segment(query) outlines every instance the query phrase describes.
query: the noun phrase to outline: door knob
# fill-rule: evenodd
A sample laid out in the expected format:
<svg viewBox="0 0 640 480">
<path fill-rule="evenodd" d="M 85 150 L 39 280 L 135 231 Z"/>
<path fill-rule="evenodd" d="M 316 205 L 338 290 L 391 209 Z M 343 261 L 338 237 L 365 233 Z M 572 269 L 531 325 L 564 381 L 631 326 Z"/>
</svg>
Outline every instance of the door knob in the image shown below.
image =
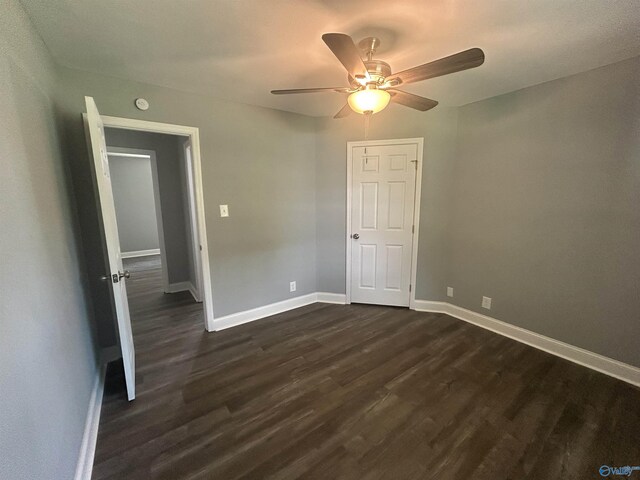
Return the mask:
<svg viewBox="0 0 640 480">
<path fill-rule="evenodd" d="M 127 270 L 123 271 L 125 272 L 120 272 L 120 270 L 117 274 L 109 275 L 111 276 L 104 275 L 106 276 L 101 276 L 100 279 L 101 280 L 105 281 L 109 279 L 114 283 L 118 283 L 122 278 L 130 278 L 130 272 Z"/>
<path fill-rule="evenodd" d="M 125 272 L 118 272 L 118 277 L 120 281 L 123 278 L 129 279 L 130 277 L 131 276 L 129 271 L 127 270 L 123 271 Z"/>
<path fill-rule="evenodd" d="M 360 238 L 358 237 L 360 237 L 358 233 L 354 233 L 356 234 L 352 234 L 352 238 L 356 240 Z"/>
</svg>

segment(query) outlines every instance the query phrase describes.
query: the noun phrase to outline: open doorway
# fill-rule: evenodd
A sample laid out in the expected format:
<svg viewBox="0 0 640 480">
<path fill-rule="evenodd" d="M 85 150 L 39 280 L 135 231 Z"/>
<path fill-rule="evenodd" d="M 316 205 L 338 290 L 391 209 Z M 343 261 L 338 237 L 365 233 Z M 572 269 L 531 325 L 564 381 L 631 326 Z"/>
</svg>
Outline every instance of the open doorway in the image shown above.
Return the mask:
<svg viewBox="0 0 640 480">
<path fill-rule="evenodd" d="M 102 220 L 99 224 L 104 246 L 105 274 L 99 278 L 108 285 L 117 324 L 122 365 L 128 400 L 136 398 L 136 349 L 140 346 L 146 353 L 157 352 L 162 356 L 168 352 L 166 342 L 179 341 L 179 324 L 189 320 L 188 329 L 201 327 L 203 322 L 207 331 L 213 331 L 213 310 L 203 198 L 198 128 L 113 117 L 101 116 L 93 98 L 86 96 L 85 101 L 88 112 L 84 116 L 88 145 L 91 152 L 97 211 Z M 153 228 L 153 210 L 156 219 L 157 249 L 153 243 L 141 247 L 123 245 L 127 239 L 119 234 L 118 222 L 137 223 L 135 219 L 117 220 L 114 196 L 123 191 L 138 194 L 146 184 L 146 204 L 153 206 L 142 213 Z M 113 186 L 112 166 L 118 163 L 118 158 L 124 160 L 124 176 L 130 182 L 121 189 Z M 146 171 L 147 178 L 143 181 L 131 181 L 134 174 L 127 174 L 126 168 L 133 159 L 148 160 L 148 164 L 142 163 L 138 173 Z M 154 256 L 156 250 L 160 250 L 159 258 L 145 266 L 135 265 L 138 271 L 133 275 L 125 267 L 130 260 Z M 143 142 L 153 137 L 154 141 L 161 139 L 174 145 L 172 153 L 165 155 L 165 149 Z M 131 299 L 135 306 L 132 313 L 137 313 L 144 322 L 140 329 L 132 328 L 129 304 Z M 182 255 L 175 254 L 170 238 L 181 238 Z M 134 346 L 134 334 L 136 330 L 147 334 L 137 339 Z M 171 182 L 179 186 L 172 193 Z M 154 157 L 157 176 L 154 180 Z M 154 192 L 152 200 L 148 184 Z M 174 214 L 170 219 L 167 214 L 170 210 Z M 116 181 L 119 176 L 116 165 Z"/>
<path fill-rule="evenodd" d="M 191 140 L 189 136 L 110 127 L 105 123 L 104 131 L 120 249 L 124 272 L 127 276 L 127 294 L 134 339 L 138 336 L 143 337 L 166 325 L 160 320 L 170 315 L 173 319 L 169 325 L 174 326 L 180 321 L 196 324 L 204 321 L 202 282 L 202 264 Z"/>
<path fill-rule="evenodd" d="M 193 180 L 189 140 L 187 137 L 110 128 L 105 128 L 105 134 L 119 239 L 124 268 L 130 272 L 142 273 L 151 270 L 160 270 L 161 279 L 156 288 L 167 294 L 188 291 L 196 302 L 202 302 L 201 260 Z"/>
<path fill-rule="evenodd" d="M 112 181 L 123 263 L 123 267 L 131 272 L 135 269 L 139 280 L 146 275 L 141 272 L 150 272 L 147 276 L 160 277 L 160 281 L 147 285 L 148 289 L 160 290 L 167 295 L 180 294 L 185 300 L 189 299 L 202 304 L 206 331 L 213 331 L 213 312 L 202 186 L 198 128 L 114 117 L 101 116 L 104 126 L 104 133 L 110 167 L 116 169 Z M 137 222 L 137 243 L 123 243 L 126 232 L 120 233 L 120 216 L 117 210 L 127 210 L 127 203 L 133 197 L 139 199 L 138 209 L 145 208 L 146 222 Z M 129 190 L 128 194 L 118 196 L 118 187 L 113 182 L 118 182 L 121 172 L 117 170 L 124 165 L 131 174 L 124 184 Z M 123 222 L 135 223 L 136 208 L 129 208 Z M 128 282 L 133 288 L 136 279 Z"/>
<path fill-rule="evenodd" d="M 139 352 L 136 369 L 142 374 L 164 358 L 162 353 L 184 329 L 196 328 L 204 322 L 201 257 L 191 139 L 187 136 L 110 127 L 105 126 L 104 133 L 123 272 L 126 277 L 126 293 L 135 350 Z"/>
<path fill-rule="evenodd" d="M 162 220 L 161 196 L 158 182 L 156 152 L 152 150 L 108 146 L 108 155 L 116 217 L 118 228 L 123 266 L 129 272 L 143 271 L 155 268 L 161 271 L 162 283 L 161 287 L 166 293 L 168 281 L 166 250 L 164 243 L 164 224 Z M 109 143 L 110 134 L 107 130 L 106 136 Z"/>
</svg>

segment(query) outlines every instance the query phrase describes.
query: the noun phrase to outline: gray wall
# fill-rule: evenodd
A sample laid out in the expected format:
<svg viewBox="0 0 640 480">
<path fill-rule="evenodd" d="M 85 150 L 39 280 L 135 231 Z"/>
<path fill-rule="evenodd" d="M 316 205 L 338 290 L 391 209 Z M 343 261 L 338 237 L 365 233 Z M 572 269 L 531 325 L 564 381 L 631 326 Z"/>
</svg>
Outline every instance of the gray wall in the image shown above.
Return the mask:
<svg viewBox="0 0 640 480">
<path fill-rule="evenodd" d="M 96 364 L 87 306 L 82 286 L 83 274 L 78 261 L 78 244 L 74 231 L 74 219 L 56 121 L 53 97 L 53 65 L 44 46 L 18 3 L 11 0 L 3 3 L 0 21 L 0 166 L 2 174 L 0 197 L 0 478 L 13 480 L 68 479 L 73 477 L 79 453 L 90 396 L 96 376 Z"/>
<path fill-rule="evenodd" d="M 159 242 L 152 174 L 151 160 L 147 158 L 123 157 L 109 155 L 109 167 L 115 207 L 121 251 L 128 252 L 156 249 L 159 249 Z"/>
<path fill-rule="evenodd" d="M 416 299 L 446 301 L 633 365 L 640 365 L 640 352 L 637 347 L 640 323 L 640 57 L 622 62 L 455 109 L 438 108 L 426 113 L 415 113 L 394 105 L 373 117 L 369 139 L 425 137 L 425 146 Z M 364 120 L 354 115 L 342 120 L 318 119 L 316 191 L 318 291 L 345 292 L 346 141 L 364 139 Z M 491 311 L 479 308 L 483 294 L 494 299 Z M 446 298 L 446 286 L 454 286 L 455 298 Z"/>
<path fill-rule="evenodd" d="M 211 266 L 215 316 L 221 316 L 316 291 L 315 150 L 315 120 L 308 117 L 204 97 L 155 86 L 101 76 L 60 67 L 58 97 L 61 115 L 67 128 L 69 155 L 80 200 L 83 204 L 80 214 L 83 223 L 88 271 L 97 278 L 104 272 L 104 265 L 95 253 L 101 250 L 99 219 L 95 218 L 95 206 L 92 189 L 82 187 L 92 178 L 80 114 L 84 111 L 84 94 L 93 96 L 102 114 L 200 127 L 205 211 Z M 102 316 L 99 323 L 101 345 L 108 345 L 114 341 L 114 330 L 107 289 L 97 281 L 91 284 Z M 132 102 L 142 95 L 152 104 L 147 112 L 138 111 Z M 218 204 L 229 204 L 230 218 L 219 218 Z M 297 280 L 298 292 L 289 293 L 290 280 Z"/>
<path fill-rule="evenodd" d="M 448 244 L 447 239 L 448 206 L 450 202 L 451 178 L 454 163 L 457 114 L 456 109 L 441 107 L 426 113 L 418 112 L 393 104 L 384 111 L 372 117 L 368 140 L 424 137 L 424 155 L 416 296 L 420 299 L 442 300 L 446 289 Z M 353 114 L 343 119 L 317 119 L 316 187 L 317 229 L 317 279 L 319 292 L 345 293 L 346 205 L 346 142 L 364 140 L 364 119 L 362 115 Z"/>
<path fill-rule="evenodd" d="M 184 176 L 182 172 L 182 138 L 178 136 L 110 128 L 105 128 L 105 135 L 108 147 L 133 148 L 155 151 L 156 155 L 162 217 L 169 283 L 177 283 L 189 280 L 190 243 L 186 231 L 184 216 Z"/>
<path fill-rule="evenodd" d="M 469 105 L 459 109 L 458 153 L 453 186 L 450 235 L 452 251 L 448 281 L 455 289 L 454 303 L 479 312 L 482 294 L 493 298 L 490 315 L 513 324 L 640 367 L 640 163 L 640 57 Z"/>
</svg>

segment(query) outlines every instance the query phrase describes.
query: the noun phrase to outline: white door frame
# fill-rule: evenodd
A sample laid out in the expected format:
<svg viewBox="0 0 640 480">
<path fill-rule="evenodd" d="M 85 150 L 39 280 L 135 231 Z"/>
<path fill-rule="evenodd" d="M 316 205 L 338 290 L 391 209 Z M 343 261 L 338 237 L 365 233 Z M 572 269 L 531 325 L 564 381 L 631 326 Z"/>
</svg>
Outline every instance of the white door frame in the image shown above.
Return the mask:
<svg viewBox="0 0 640 480">
<path fill-rule="evenodd" d="M 163 292 L 169 292 L 169 285 L 166 252 L 160 195 L 156 154 L 153 150 L 146 150 L 134 148 L 120 147 L 111 147 L 107 145 L 108 149 L 107 156 L 115 156 L 123 158 L 150 158 L 156 218 L 156 222 L 158 231 L 159 247 L 161 259 L 161 265 L 163 288 Z"/>
<path fill-rule="evenodd" d="M 417 165 L 414 204 L 413 222 L 414 228 L 412 236 L 412 250 L 410 280 L 410 300 L 409 309 L 415 309 L 415 299 L 419 229 L 421 189 L 422 179 L 423 150 L 424 138 L 414 138 L 361 141 L 351 141 L 347 142 L 347 159 L 346 163 L 347 177 L 347 191 L 346 240 L 346 303 L 351 304 L 351 281 L 352 273 L 351 269 L 352 257 L 352 241 L 351 237 L 352 231 L 351 223 L 352 219 L 351 211 L 352 205 L 352 175 L 353 157 L 352 152 L 354 147 L 367 147 L 393 145 L 400 145 L 415 144 L 417 147 Z"/>
<path fill-rule="evenodd" d="M 105 127 L 116 128 L 173 135 L 186 136 L 190 138 L 192 149 L 192 158 L 194 170 L 194 189 L 196 200 L 198 229 L 199 239 L 201 247 L 199 259 L 202 273 L 201 284 L 203 288 L 202 297 L 205 321 L 205 329 L 210 332 L 214 332 L 213 294 L 212 290 L 211 275 L 204 209 L 204 203 L 202 181 L 202 174 L 199 129 L 194 127 L 154 122 L 142 120 L 108 116 L 100 116 Z"/>
</svg>

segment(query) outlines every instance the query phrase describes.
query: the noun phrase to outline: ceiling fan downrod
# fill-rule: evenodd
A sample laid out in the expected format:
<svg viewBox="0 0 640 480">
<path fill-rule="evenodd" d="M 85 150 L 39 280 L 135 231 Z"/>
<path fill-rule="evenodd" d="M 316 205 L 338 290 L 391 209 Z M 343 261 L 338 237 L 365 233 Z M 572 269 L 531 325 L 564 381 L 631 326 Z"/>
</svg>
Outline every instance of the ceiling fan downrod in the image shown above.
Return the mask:
<svg viewBox="0 0 640 480">
<path fill-rule="evenodd" d="M 372 60 L 376 50 L 380 44 L 380 40 L 376 37 L 366 37 L 358 43 L 358 47 L 362 50 L 368 62 Z"/>
</svg>

